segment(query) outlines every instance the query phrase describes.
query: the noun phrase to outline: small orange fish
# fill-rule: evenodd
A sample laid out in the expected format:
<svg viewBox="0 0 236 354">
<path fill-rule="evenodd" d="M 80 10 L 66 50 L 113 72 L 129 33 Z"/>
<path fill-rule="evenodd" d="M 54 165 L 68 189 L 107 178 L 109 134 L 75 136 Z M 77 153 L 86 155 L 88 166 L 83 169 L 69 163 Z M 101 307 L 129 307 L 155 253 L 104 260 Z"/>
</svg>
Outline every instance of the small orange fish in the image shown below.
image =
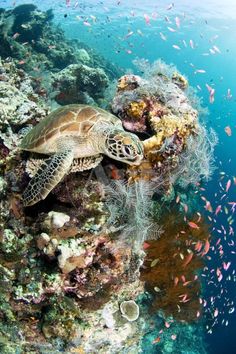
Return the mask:
<svg viewBox="0 0 236 354">
<path fill-rule="evenodd" d="M 159 343 L 161 339 L 160 335 L 159 337 L 155 338 L 152 343 L 153 344 Z"/>
<path fill-rule="evenodd" d="M 187 255 L 183 264 L 183 267 L 185 267 L 191 262 L 193 255 L 192 251 L 191 253 L 190 253 Z"/>
<path fill-rule="evenodd" d="M 177 277 L 175 277 L 174 280 L 174 286 L 178 286 L 177 285 L 179 281 L 179 278 Z"/>
<path fill-rule="evenodd" d="M 196 244 L 194 249 L 198 252 L 200 252 L 201 248 L 202 248 L 202 244 L 201 241 L 198 241 Z"/>
<path fill-rule="evenodd" d="M 149 248 L 150 246 L 150 244 L 146 242 L 143 243 L 143 248 L 144 250 Z"/>
<path fill-rule="evenodd" d="M 214 211 L 213 210 L 210 202 L 208 201 L 206 201 L 205 209 L 210 212 Z"/>
<path fill-rule="evenodd" d="M 199 226 L 195 223 L 191 221 L 189 221 L 188 224 L 191 228 L 195 229 L 199 229 Z"/>
<path fill-rule="evenodd" d="M 208 253 L 210 248 L 210 244 L 208 240 L 206 240 L 204 248 L 202 254 L 202 256 L 207 254 Z"/>
</svg>

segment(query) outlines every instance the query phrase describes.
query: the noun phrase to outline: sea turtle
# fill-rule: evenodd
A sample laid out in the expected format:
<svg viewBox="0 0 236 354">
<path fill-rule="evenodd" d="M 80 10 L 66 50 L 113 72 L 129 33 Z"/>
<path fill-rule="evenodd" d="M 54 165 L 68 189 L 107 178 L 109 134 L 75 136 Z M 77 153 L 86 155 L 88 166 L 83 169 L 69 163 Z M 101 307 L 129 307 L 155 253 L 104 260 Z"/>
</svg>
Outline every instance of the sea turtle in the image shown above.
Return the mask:
<svg viewBox="0 0 236 354">
<path fill-rule="evenodd" d="M 142 143 L 137 136 L 124 130 L 120 119 L 108 112 L 100 108 L 87 105 L 77 104 L 62 107 L 52 112 L 34 127 L 23 139 L 20 145 L 20 149 L 52 156 L 43 162 L 30 182 L 23 194 L 23 202 L 25 206 L 30 206 L 45 198 L 50 192 L 62 179 L 67 173 L 71 172 L 87 170 L 96 166 L 101 162 L 104 154 L 116 160 L 124 162 L 131 165 L 139 165 L 143 157 L 143 147 Z"/>
</svg>

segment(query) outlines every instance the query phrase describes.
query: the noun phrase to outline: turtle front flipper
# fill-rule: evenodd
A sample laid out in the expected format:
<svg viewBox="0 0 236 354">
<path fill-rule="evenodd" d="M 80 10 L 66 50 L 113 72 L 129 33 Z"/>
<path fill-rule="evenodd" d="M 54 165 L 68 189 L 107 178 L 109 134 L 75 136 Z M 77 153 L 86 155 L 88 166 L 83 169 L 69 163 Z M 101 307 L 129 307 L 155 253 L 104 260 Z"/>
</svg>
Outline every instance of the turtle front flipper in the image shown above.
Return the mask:
<svg viewBox="0 0 236 354">
<path fill-rule="evenodd" d="M 24 206 L 30 206 L 35 204 L 41 200 L 45 199 L 54 187 L 61 181 L 64 176 L 69 170 L 72 164 L 74 155 L 72 150 L 67 150 L 54 155 L 50 159 L 45 160 L 38 170 L 35 176 L 32 178 L 23 194 L 23 200 Z"/>
</svg>

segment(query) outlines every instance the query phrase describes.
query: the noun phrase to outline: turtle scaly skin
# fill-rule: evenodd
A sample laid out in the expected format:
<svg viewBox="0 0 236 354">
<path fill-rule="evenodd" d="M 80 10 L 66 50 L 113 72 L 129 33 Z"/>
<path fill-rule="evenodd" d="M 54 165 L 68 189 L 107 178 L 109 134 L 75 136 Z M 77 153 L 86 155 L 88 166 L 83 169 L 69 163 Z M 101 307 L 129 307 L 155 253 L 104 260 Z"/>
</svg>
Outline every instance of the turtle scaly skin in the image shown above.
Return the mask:
<svg viewBox="0 0 236 354">
<path fill-rule="evenodd" d="M 32 129 L 23 139 L 20 146 L 20 149 L 51 156 L 45 160 L 32 179 L 23 194 L 23 201 L 25 206 L 30 206 L 45 198 L 50 192 L 62 179 L 65 175 L 71 171 L 83 171 L 97 166 L 105 155 L 122 162 L 132 165 L 139 165 L 143 157 L 143 147 L 142 143 L 137 136 L 131 133 L 124 131 L 121 121 L 116 117 L 108 112 L 99 108 L 86 105 L 68 105 L 54 111 L 45 118 Z"/>
</svg>

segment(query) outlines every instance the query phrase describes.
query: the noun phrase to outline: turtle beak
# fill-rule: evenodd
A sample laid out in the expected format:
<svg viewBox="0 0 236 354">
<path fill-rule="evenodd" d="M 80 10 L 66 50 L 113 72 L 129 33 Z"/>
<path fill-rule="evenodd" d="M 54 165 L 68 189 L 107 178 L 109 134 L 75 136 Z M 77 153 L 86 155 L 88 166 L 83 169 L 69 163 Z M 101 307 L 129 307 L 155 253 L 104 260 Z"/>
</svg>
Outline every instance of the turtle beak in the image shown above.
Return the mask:
<svg viewBox="0 0 236 354">
<path fill-rule="evenodd" d="M 136 157 L 128 160 L 127 162 L 128 164 L 137 166 L 140 165 L 141 162 L 143 158 L 143 155 L 137 155 Z"/>
<path fill-rule="evenodd" d="M 133 165 L 137 165 L 136 166 L 140 165 L 141 162 L 143 158 L 143 155 L 138 155 L 135 159 L 133 163 Z"/>
</svg>

